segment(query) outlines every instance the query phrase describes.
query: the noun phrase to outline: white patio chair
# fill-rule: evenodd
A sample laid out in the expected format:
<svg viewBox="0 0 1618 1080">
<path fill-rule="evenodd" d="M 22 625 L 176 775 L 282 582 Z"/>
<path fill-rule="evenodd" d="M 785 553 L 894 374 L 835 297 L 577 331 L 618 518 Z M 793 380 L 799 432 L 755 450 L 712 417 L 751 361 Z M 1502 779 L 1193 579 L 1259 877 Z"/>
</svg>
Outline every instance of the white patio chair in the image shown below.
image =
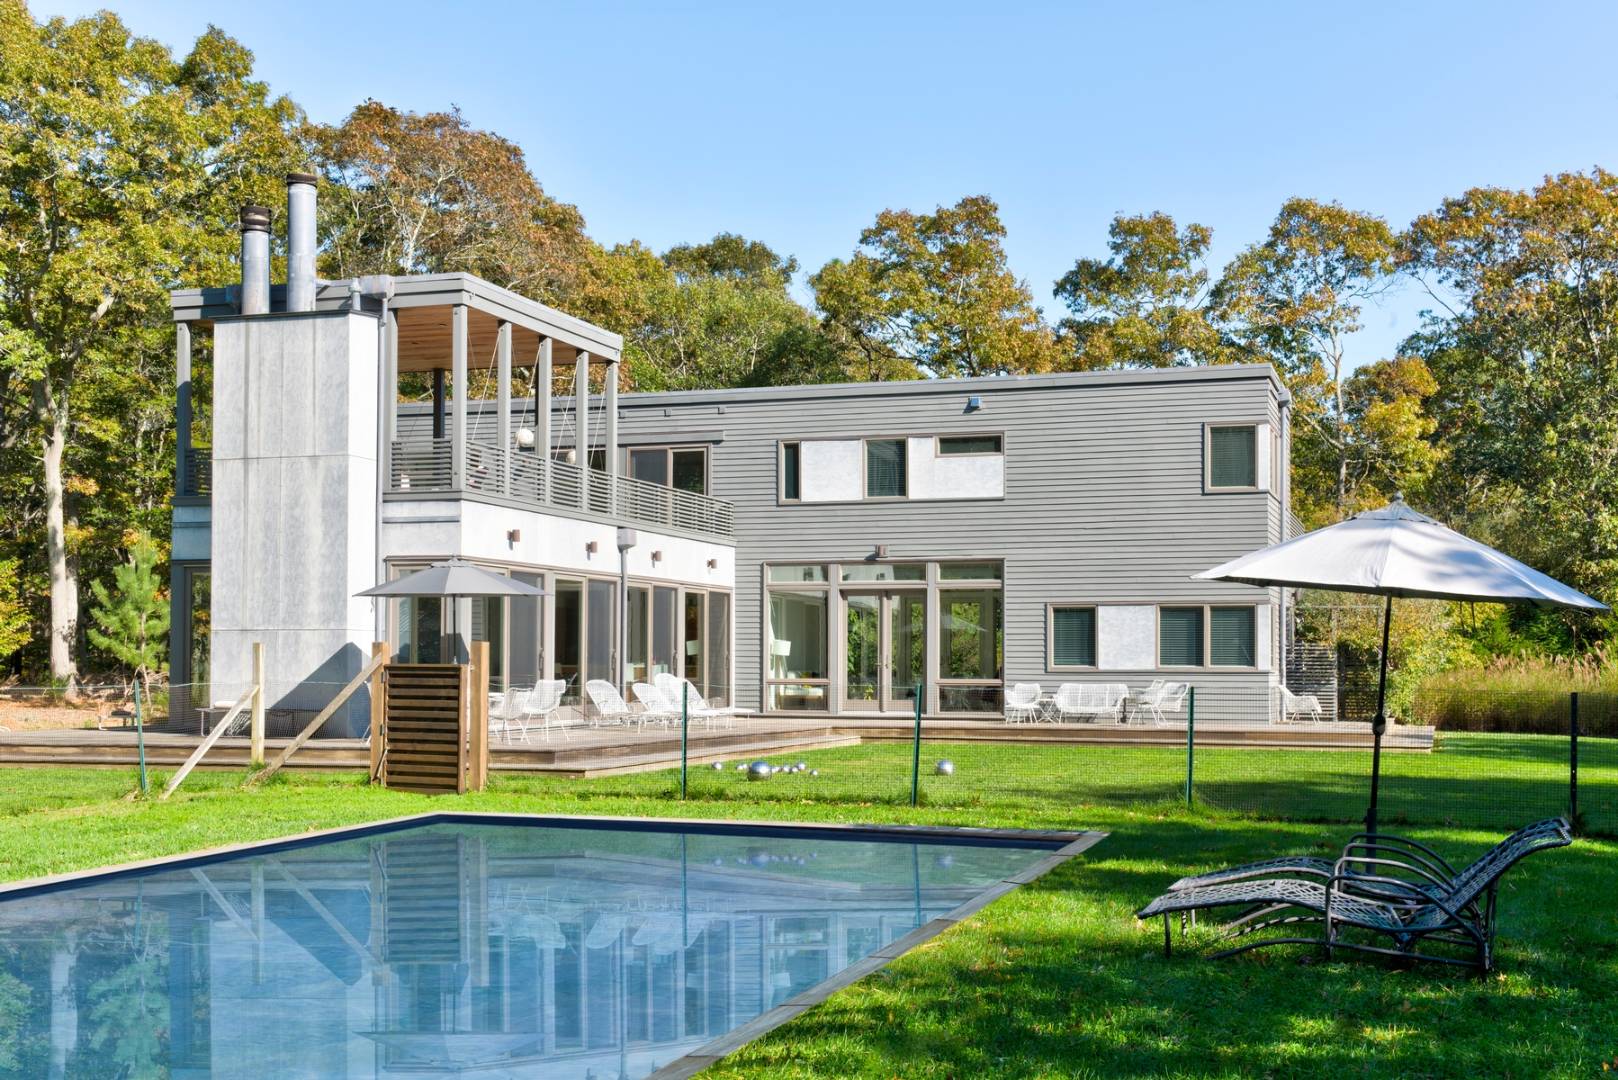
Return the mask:
<svg viewBox="0 0 1618 1080">
<path fill-rule="evenodd" d="M 641 708 L 638 716 L 643 729 L 646 723 L 653 723 L 668 726 L 679 719 L 679 710 L 671 706 L 662 693 L 654 685 L 644 682 L 635 682 L 632 686 L 632 695 Z"/>
<path fill-rule="evenodd" d="M 1183 708 L 1189 689 L 1189 684 L 1175 682 L 1164 682 L 1160 685 L 1143 692 L 1138 701 L 1141 710 L 1155 726 L 1166 722 L 1167 714 L 1177 712 Z"/>
<path fill-rule="evenodd" d="M 1042 711 L 1040 699 L 1042 694 L 1042 689 L 1039 683 L 1014 683 L 1006 694 L 1004 708 L 1004 718 L 1007 723 L 1023 723 L 1034 722 L 1041 719 Z"/>
<path fill-rule="evenodd" d="M 529 725 L 538 725 L 544 737 L 548 742 L 552 729 L 559 730 L 565 739 L 567 734 L 565 726 L 560 722 L 560 704 L 567 684 L 561 680 L 541 681 L 531 690 L 525 692 L 523 701 L 517 713 L 517 720 L 524 742 L 528 741 Z"/>
<path fill-rule="evenodd" d="M 1318 722 L 1323 720 L 1323 710 L 1319 698 L 1314 695 L 1295 693 L 1285 686 L 1278 686 L 1281 706 L 1282 720 L 1298 720 L 1307 716 L 1310 720 Z"/>
<path fill-rule="evenodd" d="M 735 717 L 743 710 L 733 707 L 715 707 L 710 705 L 693 684 L 686 679 L 667 672 L 659 673 L 654 677 L 656 687 L 678 718 L 683 705 L 689 717 L 705 723 L 710 727 L 723 726 L 728 727 L 733 726 Z"/>
<path fill-rule="evenodd" d="M 527 691 L 513 687 L 504 692 L 494 692 L 489 695 L 488 725 L 490 741 L 511 742 L 514 732 L 522 734 L 523 739 L 527 742 L 526 733 L 520 723 L 520 713 Z"/>
<path fill-rule="evenodd" d="M 586 694 L 594 708 L 595 715 L 593 721 L 596 726 L 601 726 L 638 723 L 637 715 L 625 701 L 615 686 L 606 680 L 594 679 L 586 682 Z"/>
<path fill-rule="evenodd" d="M 1126 690 L 1118 684 L 1082 684 L 1068 683 L 1059 688 L 1056 701 L 1057 714 L 1064 720 L 1087 722 L 1110 719 L 1116 722 L 1119 718 Z"/>
</svg>

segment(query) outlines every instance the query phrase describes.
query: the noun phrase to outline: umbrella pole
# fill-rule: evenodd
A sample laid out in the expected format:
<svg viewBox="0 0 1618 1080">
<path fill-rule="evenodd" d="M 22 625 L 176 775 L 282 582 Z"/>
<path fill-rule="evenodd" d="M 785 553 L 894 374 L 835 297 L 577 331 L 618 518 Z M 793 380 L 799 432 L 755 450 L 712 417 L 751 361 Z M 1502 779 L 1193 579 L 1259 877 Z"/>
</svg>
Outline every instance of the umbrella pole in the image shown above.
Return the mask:
<svg viewBox="0 0 1618 1080">
<path fill-rule="evenodd" d="M 1373 742 L 1370 800 L 1366 818 L 1366 831 L 1373 834 L 1377 832 L 1381 745 L 1386 726 L 1386 691 L 1392 598 L 1390 594 L 1386 599 L 1383 624 L 1376 713 L 1372 722 Z"/>
</svg>

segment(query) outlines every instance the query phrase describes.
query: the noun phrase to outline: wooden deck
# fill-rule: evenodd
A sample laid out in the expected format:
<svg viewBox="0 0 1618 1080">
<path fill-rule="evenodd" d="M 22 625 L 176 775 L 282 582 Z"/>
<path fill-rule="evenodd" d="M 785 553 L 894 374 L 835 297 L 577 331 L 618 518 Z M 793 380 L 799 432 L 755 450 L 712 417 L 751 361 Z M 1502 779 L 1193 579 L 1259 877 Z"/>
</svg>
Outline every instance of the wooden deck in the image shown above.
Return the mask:
<svg viewBox="0 0 1618 1080">
<path fill-rule="evenodd" d="M 669 768 L 680 761 L 680 731 L 654 727 L 643 731 L 616 727 L 572 729 L 547 741 L 534 734 L 530 743 L 491 743 L 491 770 L 568 777 L 586 777 Z M 689 761 L 695 763 L 885 742 L 910 742 L 914 724 L 902 718 L 819 717 L 815 718 L 756 717 L 740 719 L 732 729 L 691 729 Z M 1185 725 L 1162 726 L 1095 724 L 1006 724 L 997 720 L 924 719 L 923 738 L 928 742 L 989 742 L 1009 747 L 1039 745 L 1136 745 L 1185 746 Z M 0 765 L 130 766 L 137 762 L 136 736 L 132 730 L 65 730 L 0 733 Z M 1197 724 L 1196 743 L 1199 748 L 1230 747 L 1313 750 L 1370 749 L 1369 725 L 1344 723 Z M 313 739 L 288 761 L 288 768 L 361 770 L 369 765 L 367 743 L 361 739 Z M 199 738 L 191 735 L 147 734 L 147 764 L 159 768 L 177 767 L 198 746 Z M 249 759 L 246 737 L 225 737 L 206 755 L 204 767 L 244 769 Z M 1395 726 L 1386 733 L 1385 750 L 1428 751 L 1434 746 L 1432 728 Z M 273 757 L 289 740 L 266 739 L 266 754 Z"/>
</svg>

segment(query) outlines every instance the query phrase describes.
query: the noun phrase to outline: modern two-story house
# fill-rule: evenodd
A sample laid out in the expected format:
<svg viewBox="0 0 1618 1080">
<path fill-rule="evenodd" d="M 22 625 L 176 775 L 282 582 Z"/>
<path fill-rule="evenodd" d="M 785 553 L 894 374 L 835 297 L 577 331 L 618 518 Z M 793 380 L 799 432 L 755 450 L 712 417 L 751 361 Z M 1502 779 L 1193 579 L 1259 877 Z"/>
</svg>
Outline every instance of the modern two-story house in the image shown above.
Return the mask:
<svg viewBox="0 0 1618 1080">
<path fill-rule="evenodd" d="M 573 707 L 586 680 L 637 681 L 658 670 L 683 674 L 711 697 L 764 713 L 842 715 L 910 714 L 918 685 L 929 716 L 996 716 L 1012 681 L 1141 683 L 1164 677 L 1261 690 L 1280 682 L 1284 614 L 1279 591 L 1191 581 L 1191 574 L 1283 537 L 1288 529 L 1288 393 L 1267 365 L 621 395 L 619 336 L 466 274 L 315 281 L 311 177 L 289 177 L 289 282 L 268 285 L 268 212 L 243 211 L 243 282 L 235 287 L 177 291 L 179 463 L 174 515 L 172 681 L 208 684 L 216 701 L 248 681 L 251 643 L 265 644 L 272 705 L 303 709 L 358 670 L 374 639 L 408 660 L 454 659 L 456 628 L 490 644 L 495 681 L 512 687 L 563 678 Z M 546 590 L 543 598 L 372 601 L 356 593 L 445 557 L 462 557 Z M 193 373 L 211 367 L 211 401 L 193 402 Z M 404 378 L 431 389 L 431 401 L 400 401 Z"/>
</svg>

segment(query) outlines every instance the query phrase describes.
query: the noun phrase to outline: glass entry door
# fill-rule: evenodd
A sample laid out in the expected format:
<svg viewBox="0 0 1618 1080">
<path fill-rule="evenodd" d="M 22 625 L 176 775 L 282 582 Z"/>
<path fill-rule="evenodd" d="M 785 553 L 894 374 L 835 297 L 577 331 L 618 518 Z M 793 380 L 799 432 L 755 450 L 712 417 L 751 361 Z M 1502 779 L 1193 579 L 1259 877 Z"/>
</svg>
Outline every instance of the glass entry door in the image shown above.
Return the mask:
<svg viewBox="0 0 1618 1080">
<path fill-rule="evenodd" d="M 912 712 L 916 685 L 925 677 L 926 597 L 921 591 L 892 590 L 877 592 L 850 592 L 843 595 L 846 625 L 844 703 L 847 711 Z"/>
</svg>

